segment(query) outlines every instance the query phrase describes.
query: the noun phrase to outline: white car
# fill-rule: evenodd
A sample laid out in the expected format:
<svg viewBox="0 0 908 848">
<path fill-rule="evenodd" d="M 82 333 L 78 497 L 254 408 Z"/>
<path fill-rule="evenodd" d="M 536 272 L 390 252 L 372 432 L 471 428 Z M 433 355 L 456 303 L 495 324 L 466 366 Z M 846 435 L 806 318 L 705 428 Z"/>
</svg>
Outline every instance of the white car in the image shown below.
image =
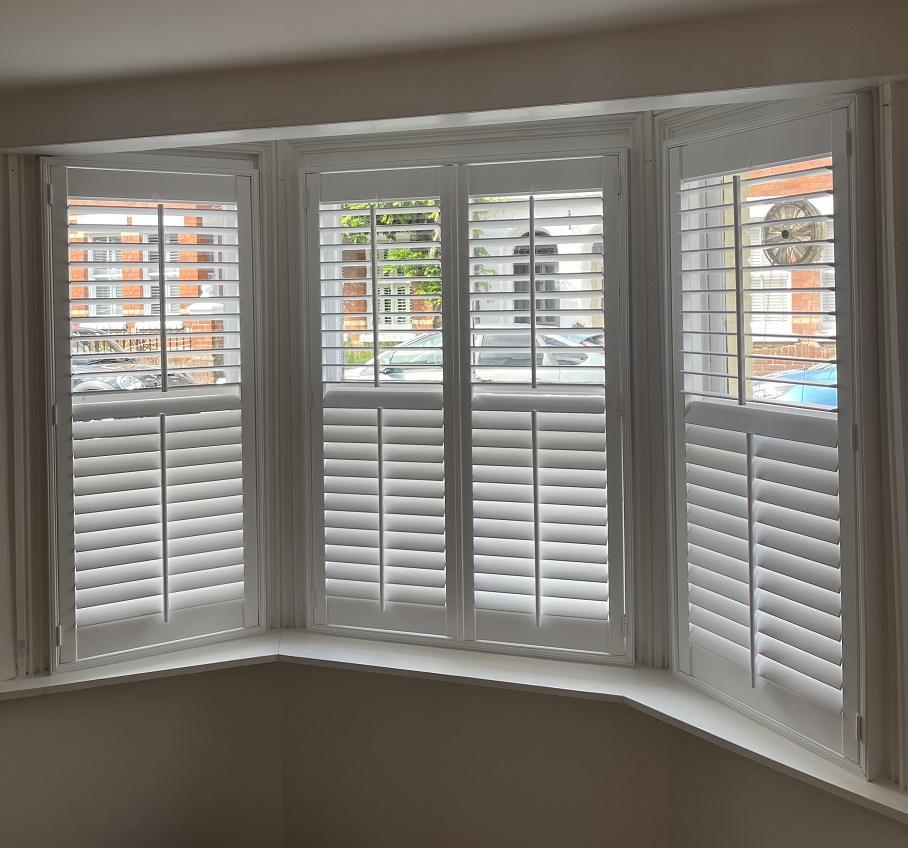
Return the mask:
<svg viewBox="0 0 908 848">
<path fill-rule="evenodd" d="M 536 355 L 537 383 L 601 383 L 604 379 L 604 350 L 580 339 L 579 334 L 536 329 Z M 513 333 L 519 326 L 510 325 L 506 327 L 478 327 L 471 330 L 473 353 L 473 382 L 523 383 L 531 380 L 529 332 Z M 440 331 L 429 331 L 380 354 L 377 360 L 382 379 L 406 381 L 441 382 L 443 378 L 442 365 L 442 335 Z M 344 381 L 373 381 L 375 359 L 360 366 L 351 366 L 344 369 Z"/>
</svg>

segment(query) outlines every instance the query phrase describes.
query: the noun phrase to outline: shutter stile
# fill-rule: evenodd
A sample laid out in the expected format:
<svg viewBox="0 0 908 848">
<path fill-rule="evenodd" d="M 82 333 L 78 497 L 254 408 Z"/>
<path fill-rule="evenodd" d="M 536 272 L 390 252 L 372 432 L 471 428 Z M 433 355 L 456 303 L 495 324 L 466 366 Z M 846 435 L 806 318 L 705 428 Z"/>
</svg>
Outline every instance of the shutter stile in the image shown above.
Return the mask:
<svg viewBox="0 0 908 848">
<path fill-rule="evenodd" d="M 244 410 L 239 388 L 241 276 L 251 268 L 247 253 L 241 266 L 240 203 L 249 179 L 67 169 L 68 190 L 64 284 L 70 367 L 58 376 L 58 392 L 72 412 L 60 444 L 62 464 L 72 463 L 72 538 L 60 537 L 62 580 L 73 592 L 60 598 L 64 637 L 60 661 L 67 662 L 236 630 L 257 621 L 251 419 Z M 179 193 L 186 179 L 210 188 L 198 202 L 147 200 L 159 191 Z M 90 192 L 93 184 L 123 192 L 112 199 Z"/>
</svg>

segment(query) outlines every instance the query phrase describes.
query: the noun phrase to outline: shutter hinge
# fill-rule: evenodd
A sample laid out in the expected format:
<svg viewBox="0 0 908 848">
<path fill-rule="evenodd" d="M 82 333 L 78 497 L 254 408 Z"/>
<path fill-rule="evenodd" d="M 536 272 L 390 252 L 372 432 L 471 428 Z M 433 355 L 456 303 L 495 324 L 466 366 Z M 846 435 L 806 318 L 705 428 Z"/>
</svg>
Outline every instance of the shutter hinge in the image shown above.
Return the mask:
<svg viewBox="0 0 908 848">
<path fill-rule="evenodd" d="M 855 734 L 857 741 L 863 741 L 864 729 L 863 716 L 859 714 L 855 716 Z"/>
<path fill-rule="evenodd" d="M 624 393 L 619 393 L 618 398 L 618 409 L 619 417 L 624 417 L 625 413 Z"/>
<path fill-rule="evenodd" d="M 621 628 L 622 636 L 627 637 L 627 617 L 625 613 L 622 617 Z"/>
<path fill-rule="evenodd" d="M 845 148 L 847 157 L 852 155 L 852 132 L 848 129 L 845 134 Z"/>
<path fill-rule="evenodd" d="M 51 410 L 51 423 L 55 428 L 58 424 L 58 418 L 57 405 L 52 403 Z"/>
<path fill-rule="evenodd" d="M 316 595 L 315 588 L 311 586 L 310 591 L 310 606 L 313 611 L 316 606 Z"/>
<path fill-rule="evenodd" d="M 304 190 L 303 194 L 304 202 L 304 208 L 307 209 L 309 208 L 310 200 L 310 195 L 308 190 Z"/>
<path fill-rule="evenodd" d="M 47 187 L 47 204 L 51 206 L 53 205 L 53 184 L 48 182 Z"/>
<path fill-rule="evenodd" d="M 854 452 L 858 451 L 858 428 L 856 424 L 852 424 L 852 445 Z"/>
<path fill-rule="evenodd" d="M 622 189 L 622 179 L 620 171 L 616 177 L 616 193 L 620 196 Z"/>
<path fill-rule="evenodd" d="M 313 395 L 311 390 L 307 390 L 307 406 L 310 410 L 311 409 L 313 404 Z"/>
<path fill-rule="evenodd" d="M 62 646 L 62 628 L 59 624 L 55 628 L 55 646 L 59 648 Z"/>
</svg>

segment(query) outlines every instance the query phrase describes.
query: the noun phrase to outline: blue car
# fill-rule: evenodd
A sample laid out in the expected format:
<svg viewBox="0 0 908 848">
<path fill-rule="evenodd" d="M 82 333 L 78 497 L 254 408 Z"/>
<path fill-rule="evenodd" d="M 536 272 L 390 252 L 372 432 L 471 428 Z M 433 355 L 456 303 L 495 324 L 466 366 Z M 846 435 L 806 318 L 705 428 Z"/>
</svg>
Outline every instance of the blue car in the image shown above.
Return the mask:
<svg viewBox="0 0 908 848">
<path fill-rule="evenodd" d="M 822 363 L 805 369 L 781 372 L 772 375 L 765 380 L 755 381 L 752 385 L 754 397 L 759 399 L 829 408 L 837 408 L 837 367 L 835 363 Z"/>
</svg>

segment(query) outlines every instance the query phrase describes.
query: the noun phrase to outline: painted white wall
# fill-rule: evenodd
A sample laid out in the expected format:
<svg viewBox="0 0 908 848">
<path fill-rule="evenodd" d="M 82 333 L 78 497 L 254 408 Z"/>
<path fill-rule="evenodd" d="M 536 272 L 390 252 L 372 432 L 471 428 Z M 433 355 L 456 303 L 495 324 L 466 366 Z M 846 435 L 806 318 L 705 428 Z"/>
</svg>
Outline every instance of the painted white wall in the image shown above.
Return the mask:
<svg viewBox="0 0 908 848">
<path fill-rule="evenodd" d="M 625 707 L 579 699 L 354 671 L 270 664 L 0 702 L 0 845 L 18 848 L 125 846 L 256 846 L 260 848 L 462 846 L 634 845 L 643 848 L 762 848 L 766 845 L 894 848 L 908 844 L 908 827 L 734 754 Z"/>
<path fill-rule="evenodd" d="M 904 46 L 904 32 L 908 31 L 908 5 L 902 0 L 829 0 L 786 7 L 784 13 L 767 9 L 576 36 L 335 61 L 314 62 L 110 82 L 0 91 L 0 148 L 113 138 L 128 138 L 254 127 L 308 125 L 585 102 L 908 74 L 908 53 Z"/>
<path fill-rule="evenodd" d="M 572 846 L 669 846 L 667 748 L 671 735 L 669 727 L 623 707 L 588 701 L 349 671 L 280 665 L 286 688 L 284 727 L 284 792 L 288 846 L 369 846 L 373 848 L 463 848 L 467 846 Z"/>
<path fill-rule="evenodd" d="M 894 848 L 908 844 L 908 827 L 833 796 L 624 707 L 576 699 L 350 671 L 280 665 L 276 670 L 284 679 L 284 801 L 288 847 L 359 845 L 395 848 L 465 846 L 637 846 L 647 848 L 763 848 L 767 845 Z"/>
<path fill-rule="evenodd" d="M 777 772 L 680 731 L 673 731 L 668 755 L 670 842 L 671 848 L 763 848 L 769 846 L 804 848 L 902 848 L 908 844 L 908 827 Z"/>
<path fill-rule="evenodd" d="M 0 702 L 0 845 L 11 848 L 70 848 L 198 846 L 277 848 L 283 844 L 278 680 L 271 667 L 253 667 Z"/>
</svg>

